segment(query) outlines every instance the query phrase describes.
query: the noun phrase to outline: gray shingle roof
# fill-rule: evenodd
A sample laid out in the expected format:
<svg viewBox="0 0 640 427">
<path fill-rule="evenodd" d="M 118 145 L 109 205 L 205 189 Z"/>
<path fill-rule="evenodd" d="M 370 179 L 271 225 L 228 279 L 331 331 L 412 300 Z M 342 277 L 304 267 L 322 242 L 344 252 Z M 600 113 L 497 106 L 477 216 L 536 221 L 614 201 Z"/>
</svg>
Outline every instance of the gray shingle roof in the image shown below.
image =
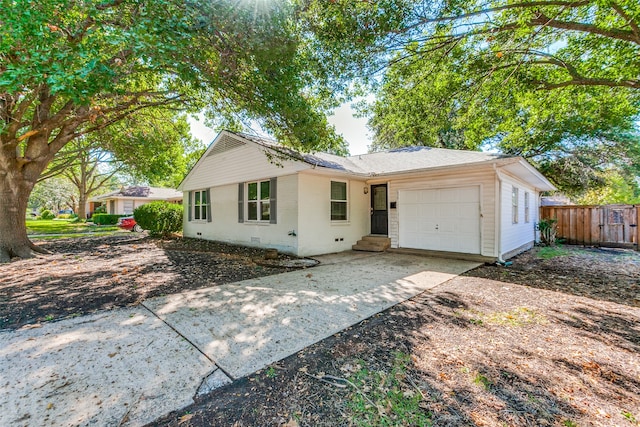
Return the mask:
<svg viewBox="0 0 640 427">
<path fill-rule="evenodd" d="M 165 188 L 142 186 L 128 186 L 130 187 L 125 187 L 118 190 L 91 198 L 91 200 L 103 200 L 108 198 L 131 197 L 138 198 L 161 199 L 178 199 L 183 197 L 183 193 L 177 190 L 169 188 Z"/>
<path fill-rule="evenodd" d="M 418 146 L 407 147 L 360 155 L 344 157 L 327 153 L 315 153 L 311 154 L 299 153 L 278 144 L 275 140 L 242 133 L 236 133 L 241 137 L 278 151 L 297 160 L 301 160 L 312 165 L 352 173 L 370 175 L 375 175 L 406 172 L 450 166 L 457 166 L 469 164 L 486 162 L 509 157 L 500 154 L 461 150 L 456 150 Z"/>
</svg>

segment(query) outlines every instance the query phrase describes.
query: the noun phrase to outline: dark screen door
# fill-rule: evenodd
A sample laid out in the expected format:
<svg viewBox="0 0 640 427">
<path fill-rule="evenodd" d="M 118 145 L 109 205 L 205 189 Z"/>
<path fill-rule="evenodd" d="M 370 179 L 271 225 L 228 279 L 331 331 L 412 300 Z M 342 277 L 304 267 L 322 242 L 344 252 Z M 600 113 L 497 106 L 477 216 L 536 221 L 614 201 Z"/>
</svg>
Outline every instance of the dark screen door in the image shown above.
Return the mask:
<svg viewBox="0 0 640 427">
<path fill-rule="evenodd" d="M 371 185 L 371 234 L 387 235 L 388 231 L 387 184 L 380 184 L 380 185 Z"/>
</svg>

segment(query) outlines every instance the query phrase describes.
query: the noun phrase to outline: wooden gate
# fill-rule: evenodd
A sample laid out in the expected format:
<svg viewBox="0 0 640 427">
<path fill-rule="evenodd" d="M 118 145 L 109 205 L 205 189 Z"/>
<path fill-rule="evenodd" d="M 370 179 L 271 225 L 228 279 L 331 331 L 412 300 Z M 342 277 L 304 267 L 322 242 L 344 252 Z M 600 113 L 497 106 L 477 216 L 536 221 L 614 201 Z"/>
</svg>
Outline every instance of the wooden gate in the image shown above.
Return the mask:
<svg viewBox="0 0 640 427">
<path fill-rule="evenodd" d="M 640 214 L 640 207 L 635 205 L 603 205 L 601 206 L 541 206 L 540 211 L 541 219 L 557 219 L 557 237 L 564 239 L 570 244 L 595 245 L 613 247 L 634 247 L 638 250 Z"/>
</svg>

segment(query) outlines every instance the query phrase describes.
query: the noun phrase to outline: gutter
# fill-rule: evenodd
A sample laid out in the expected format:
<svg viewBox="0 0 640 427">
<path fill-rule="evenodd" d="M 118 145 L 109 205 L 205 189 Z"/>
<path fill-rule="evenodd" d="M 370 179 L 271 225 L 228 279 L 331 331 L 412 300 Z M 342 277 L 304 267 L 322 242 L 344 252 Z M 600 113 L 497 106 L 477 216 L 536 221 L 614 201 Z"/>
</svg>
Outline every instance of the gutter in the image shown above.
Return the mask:
<svg viewBox="0 0 640 427">
<path fill-rule="evenodd" d="M 494 161 L 493 168 L 496 174 L 497 179 L 496 190 L 497 194 L 496 201 L 497 205 L 496 214 L 496 235 L 497 257 L 497 263 L 503 266 L 508 266 L 513 263 L 505 261 L 502 257 L 501 225 L 502 221 L 502 200 L 503 178 L 500 172 L 497 168 L 497 165 Z"/>
</svg>

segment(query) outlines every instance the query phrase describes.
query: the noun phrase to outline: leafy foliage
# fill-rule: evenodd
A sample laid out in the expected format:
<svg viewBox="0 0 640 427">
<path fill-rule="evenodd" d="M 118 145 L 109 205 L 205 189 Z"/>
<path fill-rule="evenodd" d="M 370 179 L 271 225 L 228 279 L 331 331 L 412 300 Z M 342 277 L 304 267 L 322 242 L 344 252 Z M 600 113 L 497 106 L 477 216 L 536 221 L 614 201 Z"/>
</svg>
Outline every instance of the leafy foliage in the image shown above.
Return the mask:
<svg viewBox="0 0 640 427">
<path fill-rule="evenodd" d="M 640 111 L 640 5 L 632 0 L 607 2 L 585 1 L 516 1 L 490 2 L 450 0 L 439 2 L 396 0 L 373 2 L 355 2 L 337 0 L 330 3 L 315 1 L 308 9 L 309 26 L 322 55 L 335 58 L 329 65 L 341 70 L 342 79 L 357 78 L 368 89 L 377 90 L 377 100 L 362 112 L 371 114 L 370 126 L 374 132 L 374 150 L 407 145 L 426 145 L 457 149 L 482 149 L 490 147 L 508 154 L 524 156 L 543 170 L 559 188 L 573 196 L 580 195 L 587 188 L 604 187 L 603 174 L 613 169 L 630 185 L 637 186 L 634 179 L 638 174 L 640 139 L 636 122 Z"/>
<path fill-rule="evenodd" d="M 165 236 L 182 229 L 183 213 L 183 209 L 182 205 L 171 203 L 164 201 L 157 201 L 145 204 L 139 207 L 134 210 L 134 219 L 144 230 L 148 230 L 153 235 Z"/>
<path fill-rule="evenodd" d="M 50 220 L 55 218 L 55 214 L 51 211 L 46 209 L 40 213 L 40 217 L 44 220 Z"/>
<path fill-rule="evenodd" d="M 114 225 L 119 221 L 117 220 L 124 215 L 113 214 L 99 213 L 93 215 L 91 219 L 94 224 L 99 225 Z"/>
<path fill-rule="evenodd" d="M 152 0 L 143 2 L 90 0 L 81 2 L 50 0 L 34 2 L 27 0 L 4 1 L 0 5 L 0 175 L 8 178 L 0 181 L 0 211 L 15 212 L 15 218 L 1 219 L 0 262 L 8 261 L 12 256 L 29 256 L 36 247 L 27 240 L 23 217 L 29 195 L 40 176 L 63 148 L 73 140 L 109 128 L 126 119 L 149 124 L 142 111 L 148 109 L 174 109 L 195 112 L 207 106 L 211 113 L 231 121 L 257 122 L 283 141 L 304 149 L 326 149 L 342 143 L 323 113 L 333 102 L 332 90 L 319 90 L 312 74 L 305 72 L 306 60 L 300 38 L 295 32 L 299 3 L 216 0 L 210 1 Z M 174 174 L 165 175 L 166 162 L 181 161 L 170 141 L 164 141 L 149 128 L 140 127 L 126 141 L 110 147 L 104 138 L 102 148 L 137 166 L 140 174 L 150 177 L 150 181 L 177 180 Z"/>
<path fill-rule="evenodd" d="M 558 220 L 554 218 L 548 218 L 544 219 L 540 219 L 537 225 L 537 228 L 540 232 L 540 237 L 541 243 L 547 246 L 554 246 L 556 241 L 557 230 L 557 226 Z"/>
</svg>

